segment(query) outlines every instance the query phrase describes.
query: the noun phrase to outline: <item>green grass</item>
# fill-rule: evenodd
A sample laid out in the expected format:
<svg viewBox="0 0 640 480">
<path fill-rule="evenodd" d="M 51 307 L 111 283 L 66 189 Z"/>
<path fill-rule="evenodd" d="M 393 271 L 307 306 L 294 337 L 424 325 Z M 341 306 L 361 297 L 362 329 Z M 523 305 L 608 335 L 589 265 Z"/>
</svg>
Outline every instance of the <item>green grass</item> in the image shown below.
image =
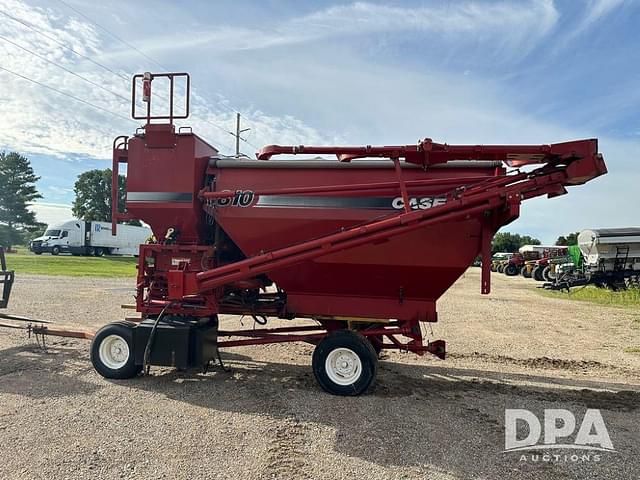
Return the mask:
<svg viewBox="0 0 640 480">
<path fill-rule="evenodd" d="M 636 308 L 640 307 L 640 288 L 634 288 L 615 292 L 607 289 L 603 289 L 593 286 L 589 286 L 585 288 L 578 288 L 572 289 L 571 293 L 567 294 L 566 292 L 552 291 L 540 289 L 535 290 L 546 296 L 556 298 L 562 298 L 572 300 L 589 302 L 608 306 L 612 306 L 632 308 Z"/>
<path fill-rule="evenodd" d="M 131 257 L 88 257 L 65 255 L 53 256 L 49 254 L 36 255 L 27 251 L 23 248 L 19 248 L 16 254 L 6 254 L 7 268 L 15 271 L 18 277 L 22 274 L 36 274 L 56 276 L 119 277 L 133 277 L 137 274 L 135 266 L 138 259 Z"/>
</svg>

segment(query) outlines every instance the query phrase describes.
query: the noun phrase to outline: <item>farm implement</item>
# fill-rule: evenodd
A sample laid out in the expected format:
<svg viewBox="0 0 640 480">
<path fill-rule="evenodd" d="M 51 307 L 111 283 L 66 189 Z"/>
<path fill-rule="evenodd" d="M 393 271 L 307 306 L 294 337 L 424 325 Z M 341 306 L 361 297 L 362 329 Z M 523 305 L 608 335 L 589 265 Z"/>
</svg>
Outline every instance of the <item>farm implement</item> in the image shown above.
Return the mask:
<svg viewBox="0 0 640 480">
<path fill-rule="evenodd" d="M 555 265 L 554 278 L 549 278 L 550 282 L 544 284 L 544 288 L 555 290 L 569 290 L 574 287 L 592 285 L 613 290 L 624 290 L 631 287 L 640 288 L 640 228 L 611 228 L 602 229 L 583 230 L 578 236 L 578 246 L 569 247 L 569 258 Z"/>
<path fill-rule="evenodd" d="M 124 321 L 108 324 L 93 334 L 91 357 L 95 369 L 106 378 L 131 378 L 152 365 L 201 368 L 217 358 L 220 350 L 232 347 L 301 341 L 315 345 L 311 366 L 320 386 L 332 394 L 358 395 L 374 383 L 379 351 L 389 349 L 445 357 L 445 341 L 424 338 L 421 324 L 437 321 L 436 301 L 453 284 L 480 253 L 483 259 L 481 293 L 490 293 L 491 240 L 498 229 L 518 218 L 522 201 L 544 195 L 550 198 L 567 193 L 566 187 L 581 185 L 607 172 L 595 139 L 544 145 L 449 145 L 425 139 L 409 146 L 266 146 L 252 159 L 226 157 L 189 129 L 174 127 L 174 120 L 188 118 L 188 74 L 148 74 L 134 76 L 132 117 L 146 121 L 133 136 L 117 137 L 113 147 L 113 233 L 119 222 L 138 218 L 151 226 L 157 242 L 140 245 L 135 306 L 141 317 L 137 322 Z M 152 115 L 152 83 L 161 80 L 170 84 L 168 115 Z M 255 328 L 230 329 L 217 321 L 220 314 L 252 317 Z M 118 177 L 121 165 L 126 165 L 127 189 L 124 214 L 118 209 Z M 186 84 L 184 114 L 174 114 L 174 82 Z M 270 318 L 308 320 L 270 328 Z M 140 91 L 146 112 L 137 112 Z"/>
</svg>

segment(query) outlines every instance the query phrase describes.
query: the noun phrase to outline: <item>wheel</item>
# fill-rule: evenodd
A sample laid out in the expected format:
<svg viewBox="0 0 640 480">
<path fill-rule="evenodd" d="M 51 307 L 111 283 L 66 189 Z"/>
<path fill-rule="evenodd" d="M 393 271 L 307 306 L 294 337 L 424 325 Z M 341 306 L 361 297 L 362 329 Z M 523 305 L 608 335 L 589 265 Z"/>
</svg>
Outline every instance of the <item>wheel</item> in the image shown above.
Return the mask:
<svg viewBox="0 0 640 480">
<path fill-rule="evenodd" d="M 516 265 L 512 264 L 508 264 L 504 269 L 504 273 L 508 276 L 516 276 L 518 273 L 518 268 Z"/>
<path fill-rule="evenodd" d="M 521 273 L 524 278 L 531 278 L 531 271 L 525 266 L 521 269 Z"/>
<path fill-rule="evenodd" d="M 95 257 L 99 257 L 103 256 L 104 252 L 104 249 L 100 247 L 95 247 L 93 254 Z"/>
<path fill-rule="evenodd" d="M 372 345 L 377 356 L 379 356 L 382 350 L 382 345 L 384 342 L 384 335 L 376 335 L 374 336 L 367 336 L 365 337 Z M 368 323 L 364 324 L 357 328 L 359 331 L 371 329 L 375 329 L 380 328 L 380 324 L 376 323 Z"/>
<path fill-rule="evenodd" d="M 555 281 L 555 277 L 554 273 L 551 270 L 551 266 L 546 266 L 542 271 L 542 276 L 545 281 L 549 282 L 553 282 Z"/>
<path fill-rule="evenodd" d="M 33 253 L 36 255 L 40 255 L 43 253 L 40 251 L 34 251 Z"/>
<path fill-rule="evenodd" d="M 104 326 L 96 334 L 91 345 L 91 361 L 96 371 L 105 378 L 114 379 L 128 379 L 136 376 L 142 371 L 142 365 L 136 365 L 135 360 L 133 340 L 133 332 L 134 324 L 127 322 L 115 322 Z"/>
<path fill-rule="evenodd" d="M 54 246 L 53 248 L 52 246 L 51 254 L 54 255 L 54 256 L 59 254 L 60 252 L 60 247 L 58 246 Z"/>
<path fill-rule="evenodd" d="M 534 267 L 534 268 L 531 273 L 531 277 L 537 281 L 541 281 L 540 282 L 544 281 L 542 274 L 544 267 L 537 265 L 539 266 Z"/>
<path fill-rule="evenodd" d="M 359 395 L 368 389 L 373 382 L 377 372 L 377 356 L 372 344 L 362 335 L 356 332 L 348 330 L 337 330 L 329 334 L 319 342 L 314 351 L 312 359 L 312 367 L 317 381 L 324 390 L 334 395 L 349 396 Z"/>
<path fill-rule="evenodd" d="M 501 264 L 497 266 L 497 272 L 499 273 L 503 273 L 504 269 L 504 265 Z"/>
</svg>

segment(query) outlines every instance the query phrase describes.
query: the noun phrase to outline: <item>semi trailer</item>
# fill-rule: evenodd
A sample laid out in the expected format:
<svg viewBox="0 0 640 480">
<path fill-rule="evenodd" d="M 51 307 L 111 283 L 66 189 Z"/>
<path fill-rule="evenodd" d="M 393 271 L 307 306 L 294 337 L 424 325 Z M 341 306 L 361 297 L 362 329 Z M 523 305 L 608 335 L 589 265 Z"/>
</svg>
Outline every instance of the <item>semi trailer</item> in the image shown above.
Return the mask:
<svg viewBox="0 0 640 480">
<path fill-rule="evenodd" d="M 438 321 L 436 302 L 480 254 L 482 258 L 480 293 L 490 293 L 491 243 L 496 230 L 518 218 L 523 201 L 538 196 L 556 197 L 607 172 L 596 139 L 537 145 L 450 145 L 425 139 L 413 144 L 389 146 L 264 146 L 253 159 L 228 157 L 188 128 L 176 128 L 173 121 L 189 117 L 189 101 L 177 115 L 174 105 L 174 82 L 183 79 L 188 100 L 190 78 L 186 73 L 142 74 L 133 77 L 132 116 L 145 122 L 134 134 L 115 138 L 113 146 L 112 235 L 122 227 L 116 222 L 138 219 L 150 225 L 157 242 L 140 244 L 135 299 L 140 318 L 110 323 L 93 332 L 39 326 L 31 332 L 92 338 L 91 359 L 96 370 L 106 378 L 132 378 L 154 366 L 205 368 L 227 348 L 288 342 L 306 342 L 315 346 L 310 365 L 321 388 L 335 395 L 358 395 L 373 386 L 380 350 L 390 349 L 445 358 L 445 342 L 424 334 L 423 326 Z M 152 83 L 159 78 L 169 84 L 168 113 L 152 115 Z M 120 213 L 117 194 L 120 165 L 126 164 L 126 213 Z M 219 321 L 219 314 L 253 317 L 254 326 L 233 328 L 229 320 Z M 268 322 L 304 319 L 306 324 Z M 146 105 L 145 112 L 136 111 L 139 104 Z"/>
<path fill-rule="evenodd" d="M 29 249 L 37 255 L 48 253 L 55 255 L 62 253 L 69 253 L 75 255 L 101 256 L 105 254 L 112 255 L 137 255 L 140 244 L 145 243 L 152 235 L 151 229 L 147 227 L 130 225 L 118 225 L 117 235 L 112 235 L 112 222 L 86 221 L 74 219 L 52 226 L 48 226 L 43 235 L 32 240 L 29 245 Z"/>
</svg>

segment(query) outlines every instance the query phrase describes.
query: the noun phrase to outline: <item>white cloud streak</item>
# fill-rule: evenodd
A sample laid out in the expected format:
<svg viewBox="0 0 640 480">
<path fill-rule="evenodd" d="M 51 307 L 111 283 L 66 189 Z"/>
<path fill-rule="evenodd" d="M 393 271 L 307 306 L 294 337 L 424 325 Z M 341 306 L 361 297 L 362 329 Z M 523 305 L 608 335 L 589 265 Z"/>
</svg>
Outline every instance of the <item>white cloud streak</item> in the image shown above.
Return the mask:
<svg viewBox="0 0 640 480">
<path fill-rule="evenodd" d="M 53 225 L 58 224 L 73 218 L 73 217 L 70 205 L 42 202 L 38 202 L 31 205 L 30 208 L 36 215 L 36 219 L 40 222 L 45 223 L 48 225 Z"/>
<path fill-rule="evenodd" d="M 216 25 L 216 31 L 169 37 L 164 43 L 154 39 L 135 44 L 151 55 L 155 46 L 196 66 L 202 61 L 202 51 L 182 50 L 195 42 L 217 50 L 243 51 L 241 55 L 220 55 L 206 65 L 216 74 L 216 82 L 237 83 L 264 108 L 245 111 L 252 144 L 378 144 L 409 143 L 425 136 L 451 143 L 550 143 L 595 135 L 583 125 L 575 128 L 517 111 L 493 81 L 434 69 L 419 71 L 368 61 L 348 49 L 333 49 L 322 41 L 357 35 L 416 32 L 451 44 L 442 54 L 476 41 L 504 57 L 521 58 L 554 30 L 560 16 L 550 0 L 523 2 L 455 2 L 432 7 L 405 8 L 359 3 L 326 9 L 313 14 L 288 20 L 270 29 L 241 29 Z M 70 154 L 102 159 L 109 158 L 112 138 L 117 134 L 131 133 L 136 124 L 112 117 L 0 72 L 4 87 L 0 91 L 3 113 L 0 122 L 0 146 L 66 158 Z M 551 201 L 537 200 L 525 206 L 521 220 L 508 228 L 526 233 L 542 232 L 544 241 L 554 241 L 558 228 L 568 231 L 591 226 L 622 226 L 637 218 L 628 199 L 640 179 L 629 161 L 640 153 L 637 142 L 623 142 L 605 139 L 600 143 L 611 171 L 605 177 Z M 33 8 L 18 0 L 0 0 L 0 8 L 38 25 L 50 35 L 113 66 L 120 66 L 124 54 L 116 51 L 91 25 L 47 9 Z M 0 41 L 0 64 L 127 116 L 130 105 Z M 9 19 L 0 22 L 0 33 L 126 96 L 129 87 L 126 81 L 105 72 Z M 193 94 L 193 115 L 189 122 L 197 133 L 229 154 L 234 139 L 207 121 L 232 131 L 235 115 L 207 99 L 203 90 L 196 89 Z M 283 55 L 266 50 L 271 47 L 302 44 L 305 49 L 292 49 Z M 600 6 L 593 18 L 602 18 L 613 10 Z M 267 113 L 295 109 L 298 116 Z M 70 178 L 67 186 L 56 178 L 56 188 L 71 187 L 75 179 Z M 243 152 L 251 154 L 253 149 L 242 143 Z M 268 101 L 275 108 L 263 107 Z"/>
<path fill-rule="evenodd" d="M 252 29 L 217 25 L 213 29 L 190 35 L 179 35 L 148 39 L 142 44 L 145 51 L 170 51 L 205 46 L 210 50 L 229 51 L 256 50 L 361 35 L 396 33 L 401 34 L 423 34 L 427 39 L 432 36 L 447 40 L 451 43 L 490 44 L 501 58 L 525 56 L 544 37 L 552 30 L 558 21 L 559 15 L 552 0 L 530 0 L 518 2 L 484 2 L 472 1 L 447 3 L 411 8 L 389 6 L 360 2 L 332 7 L 304 16 L 292 18 L 270 28 Z"/>
<path fill-rule="evenodd" d="M 84 55 L 97 59 L 107 48 L 107 41 L 112 41 L 86 21 L 62 15 L 56 10 L 30 6 L 19 0 L 0 0 L 0 9 L 44 32 L 48 38 L 3 15 L 0 24 L 0 35 L 25 48 L 35 52 L 46 60 L 30 54 L 0 38 L 0 65 L 14 72 L 82 99 L 119 115 L 114 116 L 0 70 L 3 87 L 0 91 L 0 102 L 3 106 L 3 114 L 0 118 L 0 148 L 50 155 L 64 160 L 70 155 L 98 159 L 111 158 L 111 142 L 116 135 L 132 133 L 137 123 L 120 118 L 129 116 L 129 82 L 118 76 L 101 69 L 60 45 L 64 44 Z M 232 130 L 234 123 L 232 115 L 217 108 L 203 97 L 193 94 L 193 115 L 189 123 L 195 126 L 225 153 L 232 153 L 233 138 L 212 125 L 213 122 L 226 130 Z M 252 143 L 260 144 L 279 130 L 286 131 L 286 135 L 274 135 L 284 140 L 299 144 L 306 135 L 319 140 L 324 137 L 298 119 L 273 117 L 261 112 L 242 112 L 251 117 L 255 132 Z M 48 60 L 74 72 L 103 87 L 99 88 L 51 64 Z M 113 62 L 111 68 L 119 74 L 130 75 L 126 71 L 119 68 Z M 243 144 L 243 152 L 252 153 L 253 148 Z M 154 103 L 162 107 L 163 100 L 157 95 Z M 104 89 L 113 91 L 125 99 L 110 94 Z"/>
</svg>

